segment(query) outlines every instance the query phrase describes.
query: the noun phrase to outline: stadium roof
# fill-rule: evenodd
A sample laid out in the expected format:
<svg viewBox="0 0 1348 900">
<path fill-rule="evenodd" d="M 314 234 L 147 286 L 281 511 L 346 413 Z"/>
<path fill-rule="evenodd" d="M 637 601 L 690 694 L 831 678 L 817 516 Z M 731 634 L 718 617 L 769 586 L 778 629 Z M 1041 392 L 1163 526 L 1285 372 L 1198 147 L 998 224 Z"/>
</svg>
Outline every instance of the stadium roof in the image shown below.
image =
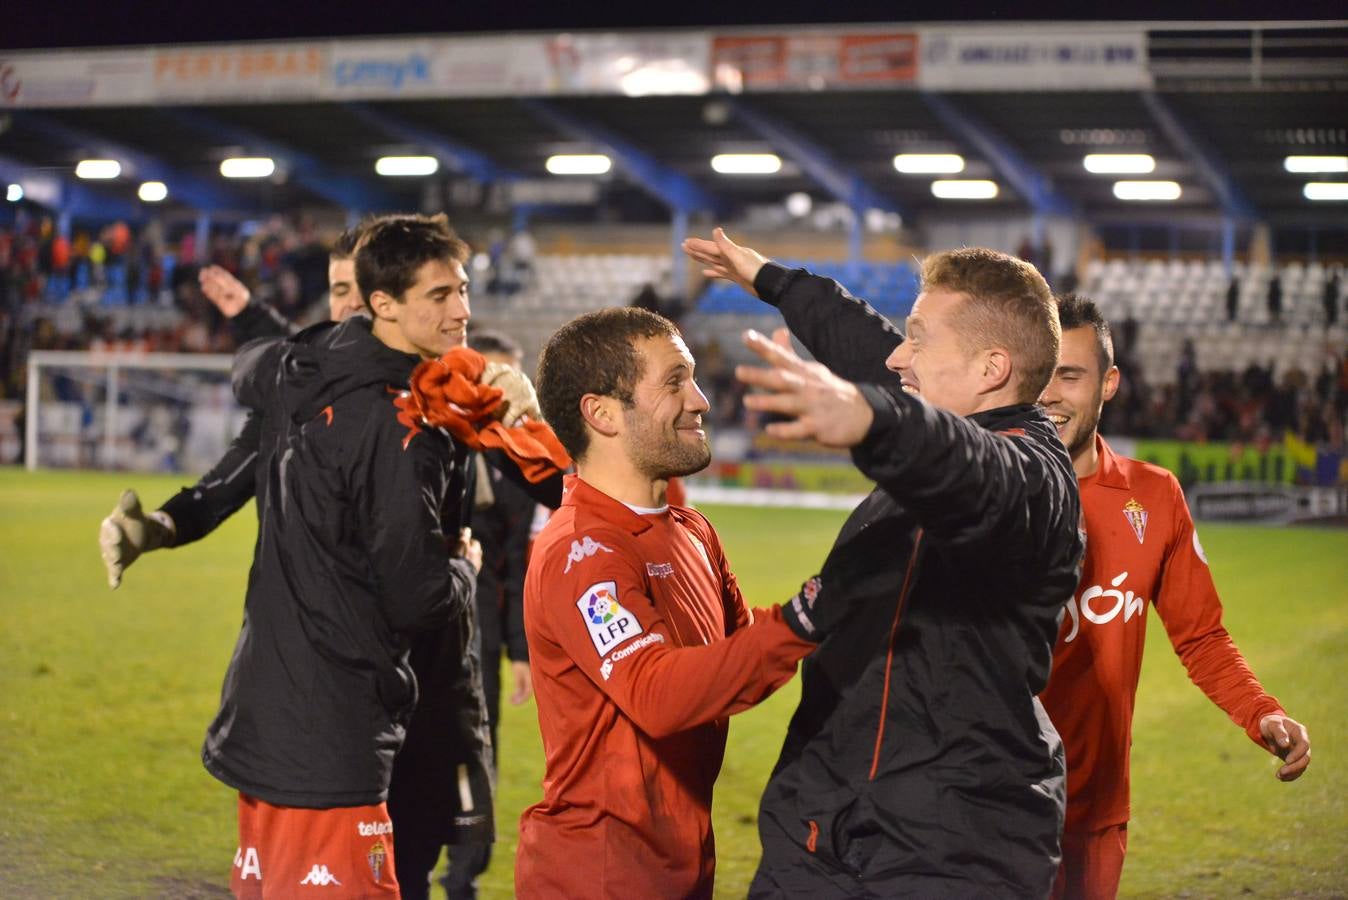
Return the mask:
<svg viewBox="0 0 1348 900">
<path fill-rule="evenodd" d="M 95 189 L 118 202 L 134 202 L 140 181 L 178 179 L 201 188 L 196 194 L 171 185 L 166 211 L 283 211 L 320 204 L 360 210 L 470 204 L 508 207 L 510 194 L 495 196 L 483 183 L 525 181 L 534 205 L 576 204 L 575 197 L 553 198 L 546 160 L 557 153 L 605 153 L 615 158 L 612 172 L 580 179 L 610 208 L 630 218 L 660 219 L 672 206 L 732 213 L 750 204 L 779 203 L 792 192 L 899 211 L 907 221 L 954 208 L 987 212 L 1026 211 L 1078 214 L 1093 221 L 1222 216 L 1342 227 L 1344 204 L 1317 204 L 1302 194 L 1309 176 L 1286 172 L 1287 155 L 1348 155 L 1348 26 L 1328 25 L 1148 33 L 1152 84 L 1135 89 L 948 91 L 910 85 L 886 90 L 833 84 L 821 90 L 782 89 L 678 96 L 559 95 L 539 97 L 449 97 L 351 102 L 311 101 L 15 109 L 0 113 L 0 175 L 23 169 L 69 178 L 82 158 L 120 158 L 124 175 Z M 1114 196 L 1115 177 L 1090 173 L 1082 164 L 1086 153 L 1148 153 L 1156 164 L 1146 178 L 1178 182 L 1180 198 L 1160 205 L 1131 203 Z M 1000 186 L 995 199 L 943 201 L 932 194 L 932 176 L 900 175 L 892 161 L 898 153 L 954 153 L 965 159 L 960 179 L 989 179 Z M 784 162 L 772 176 L 724 175 L 712 170 L 711 157 L 725 153 L 776 153 Z M 385 155 L 438 155 L 441 171 L 431 178 L 380 178 L 374 161 Z M 220 178 L 219 162 L 229 156 L 272 156 L 279 161 L 275 176 L 247 181 Z"/>
</svg>

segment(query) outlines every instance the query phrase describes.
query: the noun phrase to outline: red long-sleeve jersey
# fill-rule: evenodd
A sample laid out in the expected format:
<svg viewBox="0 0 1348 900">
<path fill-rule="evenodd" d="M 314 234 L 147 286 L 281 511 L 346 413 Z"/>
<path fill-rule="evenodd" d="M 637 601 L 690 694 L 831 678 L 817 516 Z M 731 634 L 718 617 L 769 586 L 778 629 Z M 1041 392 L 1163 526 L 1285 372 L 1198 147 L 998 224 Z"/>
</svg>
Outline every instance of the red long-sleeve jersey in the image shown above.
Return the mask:
<svg viewBox="0 0 1348 900">
<path fill-rule="evenodd" d="M 1170 472 L 1153 465 L 1115 454 L 1098 436 L 1099 465 L 1095 474 L 1079 480 L 1088 543 L 1077 593 L 1069 602 L 1055 650 L 1050 680 L 1040 699 L 1064 741 L 1067 758 L 1068 799 L 1066 829 L 1092 830 L 1126 822 L 1129 817 L 1129 757 L 1132 719 L 1146 631 L 1145 618 L 1148 605 L 1154 605 L 1175 650 L 1193 682 L 1262 748 L 1258 722 L 1265 715 L 1282 712 L 1277 700 L 1265 692 L 1222 625 L 1222 607 L 1179 483 Z"/>
<path fill-rule="evenodd" d="M 798 662 L 816 646 L 794 636 L 776 608 L 748 611 L 712 526 L 695 510 L 676 507 L 640 514 L 573 476 L 567 478 L 564 502 L 537 539 L 525 583 L 525 624 L 546 761 L 543 800 L 523 812 L 516 866 L 516 891 L 520 897 L 711 897 L 715 858 L 710 813 L 713 784 L 722 763 L 729 715 L 753 706 L 791 678 Z"/>
</svg>

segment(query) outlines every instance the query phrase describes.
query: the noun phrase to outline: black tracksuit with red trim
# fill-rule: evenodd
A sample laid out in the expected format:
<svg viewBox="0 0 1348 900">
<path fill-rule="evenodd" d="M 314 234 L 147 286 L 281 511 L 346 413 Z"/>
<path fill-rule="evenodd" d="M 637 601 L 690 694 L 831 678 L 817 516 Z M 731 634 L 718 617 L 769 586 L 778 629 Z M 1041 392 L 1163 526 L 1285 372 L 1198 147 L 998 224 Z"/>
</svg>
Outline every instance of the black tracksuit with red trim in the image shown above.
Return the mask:
<svg viewBox="0 0 1348 900">
<path fill-rule="evenodd" d="M 780 308 L 795 335 L 824 365 L 859 384 L 876 415 L 871 431 L 853 453 L 854 463 L 878 485 L 846 522 L 823 569 L 831 587 L 839 584 L 863 601 L 803 665 L 801 700 L 762 800 L 759 821 L 763 857 L 750 897 L 1048 896 L 1058 863 L 1065 800 L 1063 745 L 1035 696 L 1044 689 L 1063 607 L 1075 589 L 1083 547 L 1076 478 L 1053 426 L 1035 406 L 1020 404 L 960 418 L 903 393 L 882 362 L 903 337 L 891 324 L 832 280 L 768 263 L 754 283 L 759 296 Z"/>
</svg>

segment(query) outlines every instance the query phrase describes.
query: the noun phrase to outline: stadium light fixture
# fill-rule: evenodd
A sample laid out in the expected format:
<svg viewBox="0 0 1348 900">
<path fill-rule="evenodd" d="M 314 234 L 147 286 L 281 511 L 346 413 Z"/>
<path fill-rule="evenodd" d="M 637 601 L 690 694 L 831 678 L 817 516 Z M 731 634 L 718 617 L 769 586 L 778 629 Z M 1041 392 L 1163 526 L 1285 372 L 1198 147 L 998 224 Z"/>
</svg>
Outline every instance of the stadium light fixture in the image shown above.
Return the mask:
<svg viewBox="0 0 1348 900">
<path fill-rule="evenodd" d="M 789 214 L 795 217 L 800 218 L 809 214 L 812 208 L 813 202 L 810 194 L 803 192 L 794 192 L 786 197 L 785 202 L 785 206 Z"/>
<path fill-rule="evenodd" d="M 16 183 L 12 183 L 8 185 L 6 196 L 8 202 L 16 203 L 22 200 L 24 196 L 24 192 L 22 186 Z"/>
<path fill-rule="evenodd" d="M 87 159 L 79 162 L 76 167 L 75 173 L 78 178 L 89 180 L 105 180 L 117 178 L 121 172 L 121 165 L 117 160 L 103 159 Z"/>
<path fill-rule="evenodd" d="M 998 194 L 999 188 L 996 182 L 990 180 L 976 179 L 967 180 L 955 179 L 940 179 L 932 182 L 931 191 L 934 196 L 943 199 L 956 199 L 967 200 L 990 199 L 995 198 Z"/>
<path fill-rule="evenodd" d="M 601 175 L 610 171 L 612 164 L 611 158 L 603 154 L 562 154 L 550 156 L 545 163 L 548 172 L 555 175 Z"/>
<path fill-rule="evenodd" d="M 163 201 L 167 197 L 168 193 L 167 187 L 163 182 L 155 181 L 147 181 L 140 185 L 138 191 L 138 196 L 141 201 L 149 203 L 155 203 Z"/>
<path fill-rule="evenodd" d="M 1148 174 L 1155 170 L 1155 158 L 1148 154 L 1098 154 L 1087 154 L 1083 159 L 1084 169 L 1094 174 Z"/>
<path fill-rule="evenodd" d="M 439 162 L 435 157 L 427 156 L 389 156 L 379 158 L 375 164 L 375 169 L 378 175 L 391 177 L 406 176 L 427 176 L 436 173 L 439 168 Z"/>
<path fill-rule="evenodd" d="M 949 153 L 906 153 L 893 156 L 893 166 L 899 172 L 905 174 L 954 174 L 964 171 L 965 161 L 961 155 Z"/>
<path fill-rule="evenodd" d="M 1284 169 L 1290 173 L 1339 173 L 1348 172 L 1348 156 L 1318 156 L 1292 155 L 1284 158 Z"/>
<path fill-rule="evenodd" d="M 1348 200 L 1348 182 L 1307 182 L 1303 189 L 1303 193 L 1306 198 L 1313 201 L 1341 201 Z"/>
<path fill-rule="evenodd" d="M 275 170 L 275 162 L 270 158 L 266 157 L 244 158 L 229 158 L 222 161 L 220 165 L 220 174 L 227 178 L 263 178 L 272 175 Z"/>
<path fill-rule="evenodd" d="M 1125 180 L 1114 182 L 1113 193 L 1117 199 L 1132 201 L 1172 201 L 1178 199 L 1182 192 L 1181 186 L 1175 181 L 1144 181 Z"/>
<path fill-rule="evenodd" d="M 767 153 L 749 153 L 745 154 L 717 154 L 711 160 L 711 166 L 718 174 L 735 175 L 768 175 L 777 173 L 781 168 L 781 158 L 775 154 Z"/>
</svg>

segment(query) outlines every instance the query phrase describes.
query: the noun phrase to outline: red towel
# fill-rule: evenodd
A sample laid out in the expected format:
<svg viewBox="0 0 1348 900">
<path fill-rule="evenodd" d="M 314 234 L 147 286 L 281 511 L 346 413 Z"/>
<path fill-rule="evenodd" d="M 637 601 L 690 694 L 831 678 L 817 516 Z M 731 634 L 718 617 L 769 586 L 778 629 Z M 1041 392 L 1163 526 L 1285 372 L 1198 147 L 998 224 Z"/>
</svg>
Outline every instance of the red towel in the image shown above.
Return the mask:
<svg viewBox="0 0 1348 900">
<path fill-rule="evenodd" d="M 454 348 L 438 359 L 424 361 L 417 366 L 410 379 L 410 396 L 394 400 L 401 410 L 429 424 L 445 428 L 458 440 L 475 450 L 500 449 L 516 462 L 528 481 L 535 484 L 571 466 L 571 460 L 550 427 L 545 422 L 529 420 L 513 427 L 506 427 L 495 417 L 504 396 L 500 389 L 480 383 L 486 363 L 482 355 L 468 348 Z"/>
</svg>

